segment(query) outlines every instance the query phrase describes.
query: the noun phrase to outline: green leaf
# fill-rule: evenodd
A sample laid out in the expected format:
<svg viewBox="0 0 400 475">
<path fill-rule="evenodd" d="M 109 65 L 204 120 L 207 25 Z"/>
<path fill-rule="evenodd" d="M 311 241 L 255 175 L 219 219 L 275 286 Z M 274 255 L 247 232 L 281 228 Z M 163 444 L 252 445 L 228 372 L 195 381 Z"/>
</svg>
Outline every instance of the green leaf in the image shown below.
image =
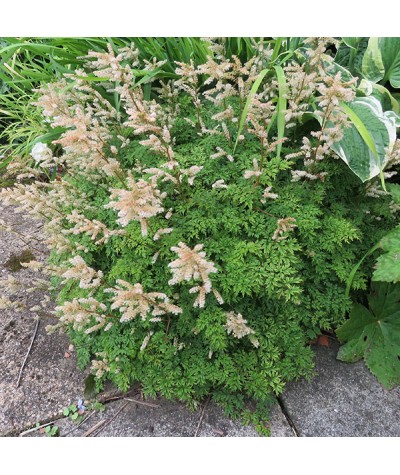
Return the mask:
<svg viewBox="0 0 400 475">
<path fill-rule="evenodd" d="M 380 103 L 375 97 L 367 97 L 357 98 L 348 105 L 342 104 L 342 108 L 348 115 L 353 125 L 345 130 L 342 140 L 333 144 L 332 148 L 357 176 L 364 182 L 380 174 L 382 175 L 382 171 L 386 163 L 386 152 L 392 150 L 396 137 L 396 125 L 392 115 L 388 113 L 384 113 Z"/>
<path fill-rule="evenodd" d="M 351 48 L 356 49 L 359 45 L 361 41 L 364 38 L 360 37 L 342 37 L 342 41 L 348 46 Z"/>
<path fill-rule="evenodd" d="M 70 414 L 70 418 L 73 420 L 76 420 L 79 416 L 78 412 L 73 413 L 71 416 Z"/>
<path fill-rule="evenodd" d="M 97 401 L 95 401 L 92 406 L 93 410 L 101 412 L 105 410 L 105 406 L 104 404 Z"/>
<path fill-rule="evenodd" d="M 47 426 L 45 429 L 45 432 L 46 436 L 52 437 L 57 435 L 59 430 L 59 427 L 55 425 L 51 426 Z"/>
<path fill-rule="evenodd" d="M 85 399 L 90 399 L 94 396 L 95 392 L 95 379 L 94 375 L 90 374 L 86 377 L 85 381 L 85 385 L 84 394 Z"/>
<path fill-rule="evenodd" d="M 369 40 L 367 49 L 366 50 L 362 62 L 362 72 L 365 77 L 366 78 L 374 82 L 377 82 L 383 79 L 385 70 L 380 50 L 378 44 L 378 38 L 372 36 Z"/>
<path fill-rule="evenodd" d="M 342 66 L 348 70 L 354 75 L 361 77 L 363 76 L 362 69 L 362 62 L 364 55 L 366 48 L 367 50 L 368 42 L 369 38 L 363 37 L 357 37 L 355 38 L 342 38 L 343 40 L 338 49 L 335 56 L 334 61 Z"/>
<path fill-rule="evenodd" d="M 286 93 L 286 88 L 287 90 L 285 75 L 282 66 L 273 66 L 276 72 L 278 83 L 278 90 L 279 94 L 278 101 L 278 114 L 277 118 L 278 134 L 278 140 L 280 140 L 284 137 L 285 123 L 285 116 L 287 104 Z M 282 150 L 282 144 L 278 144 L 277 149 L 277 158 L 280 158 L 281 148 Z"/>
<path fill-rule="evenodd" d="M 258 77 L 255 81 L 251 89 L 247 99 L 240 118 L 237 136 L 233 152 L 234 153 L 236 149 L 247 115 L 249 107 L 253 98 L 257 91 L 261 83 L 268 71 L 268 69 L 263 69 L 260 73 Z"/>
<path fill-rule="evenodd" d="M 271 58 L 271 62 L 274 62 L 277 58 L 279 54 L 280 49 L 283 41 L 283 37 L 277 37 L 275 41 L 275 44 L 273 52 Z"/>
<path fill-rule="evenodd" d="M 353 124 L 363 139 L 365 143 L 372 152 L 376 158 L 378 155 L 373 138 L 361 119 L 358 116 L 350 107 L 343 103 L 341 105 L 342 109 L 346 112 L 350 119 Z"/>
<path fill-rule="evenodd" d="M 383 84 L 389 81 L 392 87 L 396 88 L 400 88 L 400 37 L 382 37 L 378 38 L 370 38 L 368 46 L 363 59 L 363 72 L 364 76 L 374 82 L 382 81 Z"/>
<path fill-rule="evenodd" d="M 399 106 L 400 109 L 400 93 L 398 92 L 394 92 L 396 93 L 392 93 L 392 97 L 398 102 Z"/>
<path fill-rule="evenodd" d="M 387 185 L 387 190 L 391 195 L 392 198 L 395 203 L 400 205 L 400 184 L 390 183 Z"/>
<path fill-rule="evenodd" d="M 383 79 L 383 82 L 389 81 L 392 87 L 396 88 L 400 88 L 400 37 L 385 37 L 383 38 L 379 38 L 379 47 L 381 51 L 382 60 L 384 64 L 385 70 L 385 75 Z"/>
<path fill-rule="evenodd" d="M 68 408 L 64 408 L 63 410 L 63 414 L 64 416 L 68 416 L 70 412 Z"/>
<path fill-rule="evenodd" d="M 324 68 L 326 69 L 327 74 L 333 77 L 339 72 L 340 72 L 342 80 L 346 82 L 350 81 L 355 78 L 353 76 L 347 67 L 344 67 L 340 64 L 332 60 L 332 57 L 326 54 L 323 54 L 322 56 Z"/>
<path fill-rule="evenodd" d="M 336 333 L 340 341 L 345 343 L 338 352 L 337 359 L 347 362 L 353 362 L 364 358 L 366 365 L 377 378 L 381 384 L 387 388 L 391 388 L 400 384 L 400 285 L 381 283 L 383 284 L 373 283 L 372 291 L 368 299 L 369 303 L 369 309 L 362 305 L 357 303 L 353 305 L 349 320 L 337 329 Z"/>
<path fill-rule="evenodd" d="M 354 277 L 358 269 L 366 258 L 378 249 L 379 245 L 379 243 L 378 243 L 368 250 L 367 252 L 354 267 L 350 273 L 348 278 L 346 282 L 345 298 L 347 299 L 349 296 L 352 283 L 354 279 Z"/>
<path fill-rule="evenodd" d="M 371 81 L 364 79 L 363 78 L 358 88 L 358 90 L 363 92 L 367 96 L 373 95 L 372 96 L 379 100 L 382 105 L 383 109 L 389 110 L 393 110 L 397 115 L 400 111 L 399 101 L 391 94 L 389 90 L 380 84 L 376 84 Z"/>
<path fill-rule="evenodd" d="M 397 227 L 381 239 L 380 246 L 384 253 L 377 258 L 376 268 L 371 279 L 375 281 L 392 282 L 400 282 L 400 227 Z"/>
</svg>

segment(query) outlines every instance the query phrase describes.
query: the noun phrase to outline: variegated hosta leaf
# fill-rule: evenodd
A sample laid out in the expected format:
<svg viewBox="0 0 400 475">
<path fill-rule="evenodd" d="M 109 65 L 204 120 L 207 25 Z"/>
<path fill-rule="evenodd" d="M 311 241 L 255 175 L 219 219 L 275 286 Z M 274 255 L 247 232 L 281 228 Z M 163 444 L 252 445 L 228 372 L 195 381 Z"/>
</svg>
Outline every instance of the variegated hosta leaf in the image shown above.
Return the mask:
<svg viewBox="0 0 400 475">
<path fill-rule="evenodd" d="M 397 115 L 392 111 L 388 112 L 384 112 L 380 103 L 376 98 L 369 96 L 356 99 L 347 106 L 353 111 L 352 126 L 346 129 L 342 140 L 333 144 L 332 148 L 344 161 L 355 174 L 364 182 L 380 174 L 386 163 L 386 158 L 387 152 L 392 150 L 396 137 L 396 123 L 398 119 Z M 361 125 L 373 142 L 372 146 L 362 135 Z"/>
<path fill-rule="evenodd" d="M 393 110 L 398 115 L 400 111 L 400 105 L 399 98 L 397 98 L 385 87 L 379 84 L 373 82 L 366 79 L 362 79 L 357 89 L 362 92 L 367 96 L 372 96 L 379 100 L 382 105 L 383 109 L 388 110 Z"/>
<path fill-rule="evenodd" d="M 383 79 L 385 70 L 378 44 L 379 38 L 371 37 L 368 42 L 368 46 L 364 54 L 362 64 L 362 72 L 365 78 L 366 78 L 373 82 L 377 82 Z"/>
<path fill-rule="evenodd" d="M 382 81 L 383 84 L 389 81 L 393 88 L 400 88 L 400 37 L 371 37 L 369 41 L 368 46 L 363 58 L 362 71 L 366 78 L 374 82 Z"/>
<path fill-rule="evenodd" d="M 352 80 L 353 76 L 347 67 L 344 67 L 332 59 L 332 57 L 326 54 L 322 54 L 323 63 L 324 67 L 327 74 L 333 77 L 339 72 L 341 73 L 341 77 L 343 81 L 347 82 Z"/>
<path fill-rule="evenodd" d="M 338 63 L 347 69 L 354 75 L 360 78 L 363 77 L 362 68 L 362 62 L 364 55 L 366 48 L 367 50 L 368 42 L 369 38 L 365 37 L 359 37 L 349 38 L 345 37 L 347 38 L 342 38 L 342 42 L 339 47 L 335 55 L 335 62 Z"/>
<path fill-rule="evenodd" d="M 342 37 L 343 42 L 348 46 L 351 48 L 356 49 L 360 43 L 362 41 L 363 37 Z"/>
</svg>

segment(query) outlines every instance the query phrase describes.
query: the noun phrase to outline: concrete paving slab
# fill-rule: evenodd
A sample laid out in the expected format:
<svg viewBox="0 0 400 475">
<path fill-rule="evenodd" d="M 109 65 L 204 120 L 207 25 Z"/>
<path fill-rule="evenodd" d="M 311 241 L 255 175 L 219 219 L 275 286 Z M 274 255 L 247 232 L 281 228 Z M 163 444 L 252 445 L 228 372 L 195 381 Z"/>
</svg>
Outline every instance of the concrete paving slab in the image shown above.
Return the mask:
<svg viewBox="0 0 400 475">
<path fill-rule="evenodd" d="M 400 387 L 389 391 L 383 388 L 369 371 L 362 361 L 352 364 L 341 362 L 335 359 L 339 345 L 336 341 L 332 341 L 330 348 L 320 346 L 315 348 L 317 376 L 309 381 L 303 380 L 289 384 L 281 399 L 300 436 L 311 437 L 339 436 L 354 437 L 400 436 Z"/>
<path fill-rule="evenodd" d="M 16 388 L 16 383 L 20 367 L 28 347 L 33 327 L 33 321 L 27 317 L 20 316 L 16 317 L 6 313 L 7 325 L 0 330 L 0 338 L 5 349 L 0 356 L 1 377 L 0 386 L 0 435 L 10 435 L 34 424 L 38 421 L 48 420 L 60 415 L 63 407 L 67 406 L 82 396 L 85 374 L 77 369 L 75 357 L 64 358 L 64 354 L 68 348 L 68 341 L 64 337 L 57 335 L 48 336 L 43 328 L 49 319 L 42 319 L 36 338 L 22 376 L 20 386 Z M 10 327 L 11 323 L 16 321 L 15 326 Z"/>
<path fill-rule="evenodd" d="M 67 418 L 59 419 L 53 423 L 59 427 L 59 433 L 61 437 L 81 437 L 85 436 L 98 437 L 194 437 L 196 433 L 198 437 L 259 437 L 253 426 L 243 426 L 239 420 L 232 420 L 226 417 L 221 408 L 212 403 L 207 405 L 199 428 L 199 423 L 202 416 L 202 407 L 194 413 L 181 403 L 159 399 L 135 402 L 122 399 L 114 402 L 107 403 L 103 412 L 87 413 L 90 417 L 78 427 L 76 423 Z M 271 422 L 272 436 L 292 436 L 289 426 L 278 405 L 272 409 Z M 25 435 L 29 437 L 47 436 L 45 434 L 36 431 Z M 88 435 L 84 435 L 97 427 L 99 428 Z M 144 402 L 151 405 L 144 405 L 140 402 Z"/>
<path fill-rule="evenodd" d="M 36 324 L 35 313 L 28 310 L 38 304 L 43 297 L 43 292 L 37 291 L 30 293 L 26 291 L 33 279 L 39 277 L 35 272 L 18 266 L 19 256 L 31 254 L 28 260 L 34 259 L 40 261 L 44 260 L 47 254 L 46 246 L 35 240 L 31 247 L 29 242 L 25 244 L 10 233 L 1 230 L 0 235 L 0 279 L 6 279 L 10 274 L 24 285 L 15 292 L 2 291 L 1 295 L 24 303 L 27 308 L 22 311 L 11 309 L 0 309 L 0 436 L 15 433 L 40 420 L 52 419 L 60 414 L 63 408 L 82 396 L 84 379 L 86 375 L 77 368 L 73 351 L 70 358 L 64 358 L 70 342 L 65 335 L 47 335 L 44 326 L 58 322 L 54 318 L 41 314 L 38 330 L 20 380 L 20 386 L 16 387 L 20 369 L 28 350 Z M 15 213 L 15 209 L 9 206 L 0 208 L 0 217 L 10 224 L 14 224 L 19 232 L 34 234 L 40 240 L 40 224 Z"/>
</svg>

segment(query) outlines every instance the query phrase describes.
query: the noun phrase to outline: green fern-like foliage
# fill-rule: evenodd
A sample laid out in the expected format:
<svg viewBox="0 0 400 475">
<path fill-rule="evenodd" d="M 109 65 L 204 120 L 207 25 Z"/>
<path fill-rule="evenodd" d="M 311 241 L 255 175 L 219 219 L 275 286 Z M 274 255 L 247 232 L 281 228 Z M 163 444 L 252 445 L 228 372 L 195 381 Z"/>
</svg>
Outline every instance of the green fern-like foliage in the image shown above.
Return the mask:
<svg viewBox="0 0 400 475">
<path fill-rule="evenodd" d="M 61 158 L 59 182 L 55 182 L 52 197 L 58 199 L 56 213 L 51 210 L 52 228 L 68 240 L 69 248 L 55 235 L 58 246 L 50 261 L 69 270 L 54 277 L 58 313 L 77 350 L 79 366 L 92 365 L 98 391 L 108 378 L 124 391 L 137 381 L 147 396 L 159 395 L 187 402 L 192 408 L 209 395 L 232 415 L 241 411 L 249 421 L 256 417 L 245 408 L 248 401 L 256 401 L 260 418 L 274 395 L 281 393 L 289 380 L 311 376 L 314 362 L 309 342 L 323 330 L 331 330 L 341 325 L 352 303 L 345 293 L 347 279 L 355 265 L 395 222 L 388 206 L 389 196 L 372 197 L 346 164 L 321 146 L 321 141 L 337 139 L 342 118 L 326 108 L 322 125 L 312 117 L 322 102 L 313 97 L 327 90 L 345 99 L 353 97 L 350 81 L 344 84 L 328 75 L 300 109 L 314 113 L 292 123 L 285 140 L 274 140 L 282 134 L 282 116 L 274 123 L 274 109 L 286 103 L 275 83 L 275 69 L 268 70 L 254 105 L 246 109 L 240 91 L 246 86 L 248 94 L 257 75 L 251 63 L 238 69 L 237 57 L 221 69 L 209 58 L 206 71 L 217 72 L 215 82 L 204 80 L 204 89 L 189 80 L 175 97 L 172 93 L 150 102 L 129 83 L 113 92 L 121 95 L 121 114 L 110 113 L 90 83 L 68 95 L 68 88 L 61 88 L 64 108 L 53 117 L 54 123 L 72 124 L 60 139 L 65 151 Z M 364 260 L 353 280 L 351 297 L 363 298 L 373 266 L 372 258 Z M 220 75 L 233 68 L 218 86 L 226 95 L 222 101 L 207 101 L 207 96 Z M 112 84 L 129 74 L 125 62 L 135 57 L 134 51 L 123 50 L 119 61 L 109 53 L 113 63 L 123 60 L 123 71 Z M 107 230 L 108 238 L 97 242 L 87 232 L 100 224 Z M 310 86 L 315 79 L 310 72 L 314 55 L 309 56 L 310 65 L 300 65 Z M 174 96 L 180 113 L 170 116 L 169 96 Z M 290 87 L 304 87 L 289 67 Z M 100 71 L 101 77 L 116 73 L 113 68 Z M 46 95 L 42 107 L 56 107 Z M 290 104 L 303 95 L 294 90 Z M 82 103 L 86 107 L 79 118 L 75 115 Z M 217 122 L 220 111 L 230 120 Z M 247 109 L 250 120 L 238 120 Z M 235 95 L 229 88 L 239 78 Z M 129 308 L 139 300 L 139 308 Z"/>
<path fill-rule="evenodd" d="M 214 143 L 214 139 L 198 138 L 195 144 L 176 146 L 176 154 L 186 167 L 200 164 L 205 166 L 190 190 L 187 184 L 182 199 L 166 204 L 166 208 L 174 206 L 175 212 L 168 223 L 175 231 L 164 236 L 161 244 L 156 246 L 151 237 L 142 237 L 139 223 L 129 223 L 125 236 L 112 239 L 100 249 L 83 236 L 73 237 L 92 250 L 84 256 L 87 263 L 104 272 L 109 283 L 121 278 L 131 283 L 139 282 L 147 289 L 155 288 L 172 298 L 175 291 L 168 283 L 171 275 L 167 265 L 175 258 L 170 248 L 181 240 L 191 247 L 200 242 L 205 243 L 207 254 L 219 271 L 213 278 L 213 286 L 221 292 L 225 303 L 221 307 L 211 295 L 204 310 L 193 308 L 194 297 L 189 293 L 190 283 L 181 285 L 178 292 L 183 314 L 155 323 L 137 320 L 121 324 L 115 323 L 109 331 L 87 334 L 71 330 L 70 335 L 78 350 L 78 358 L 82 368 L 98 355 L 106 355 L 110 371 L 97 381 L 99 390 L 105 377 L 125 391 L 135 381 L 140 382 L 145 394 L 151 396 L 161 395 L 194 404 L 211 393 L 231 411 L 235 407 L 244 408 L 246 398 L 268 402 L 272 394 L 282 392 L 287 381 L 312 374 L 313 358 L 308 342 L 323 329 L 328 330 L 342 324 L 349 303 L 344 296 L 346 280 L 355 262 L 383 232 L 382 223 L 359 211 L 376 206 L 374 200 L 366 196 L 363 187 L 342 162 L 333 161 L 324 165 L 329 174 L 324 182 L 293 183 L 285 170 L 287 162 L 271 164 L 271 175 L 279 196 L 260 212 L 257 204 L 261 194 L 246 183 L 226 190 L 212 189 L 210 185 L 217 179 L 240 180 L 244 170 L 251 166 L 251 156 L 241 152 L 235 165 L 229 164 L 221 168 L 206 158 Z M 232 308 L 243 315 L 257 336 L 259 347 L 254 347 L 249 339 L 238 340 L 227 334 L 225 311 Z M 96 211 L 89 218 L 98 218 L 111 228 L 115 227 L 115 213 L 103 207 L 108 201 L 108 193 L 88 182 L 79 184 L 91 199 Z M 284 240 L 272 241 L 277 217 L 293 216 L 298 227 Z M 128 164 L 134 153 L 147 167 L 152 164 L 154 156 L 134 142 L 124 158 Z M 64 286 L 59 302 L 88 294 L 76 285 Z M 358 273 L 353 285 L 354 289 L 365 289 L 371 267 L 370 261 Z M 141 344 L 151 330 L 153 334 L 145 350 L 140 351 Z M 153 229 L 165 226 L 162 218 L 154 218 Z M 159 253 L 156 263 L 150 264 L 155 251 Z M 101 300 L 104 294 L 96 293 L 96 299 Z M 232 394 L 236 399 L 232 407 Z"/>
</svg>

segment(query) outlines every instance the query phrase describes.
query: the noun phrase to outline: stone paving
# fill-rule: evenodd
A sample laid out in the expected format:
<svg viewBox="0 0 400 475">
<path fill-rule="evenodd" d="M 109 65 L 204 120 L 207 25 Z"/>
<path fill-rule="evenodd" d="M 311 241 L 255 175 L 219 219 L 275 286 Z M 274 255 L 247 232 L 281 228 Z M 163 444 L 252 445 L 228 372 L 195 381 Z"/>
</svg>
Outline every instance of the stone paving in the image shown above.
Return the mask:
<svg viewBox="0 0 400 475">
<path fill-rule="evenodd" d="M 30 344 L 37 323 L 30 311 L 0 310 L 0 436 L 17 436 L 34 427 L 36 423 L 43 424 L 53 421 L 59 428 L 61 436 L 75 437 L 84 436 L 115 437 L 194 437 L 258 437 L 253 426 L 245 426 L 226 417 L 221 409 L 211 403 L 192 413 L 182 404 L 161 399 L 150 401 L 141 399 L 140 392 L 133 390 L 126 396 L 109 387 L 99 398 L 106 402 L 104 411 L 84 414 L 90 417 L 79 426 L 63 415 L 63 409 L 83 396 L 85 378 L 88 374 L 77 369 L 75 356 L 65 335 L 47 335 L 45 325 L 56 322 L 51 316 L 41 315 L 37 332 L 18 387 L 17 382 L 21 366 Z M 270 428 L 272 437 L 373 436 L 400 436 L 400 387 L 389 392 L 381 387 L 362 362 L 350 365 L 335 360 L 338 344 L 333 341 L 329 348 L 315 347 L 317 375 L 309 381 L 303 380 L 289 384 L 286 390 L 272 410 Z M 11 271 L 9 266 L 25 251 L 31 252 L 37 261 L 46 257 L 46 247 L 35 241 L 34 246 L 23 242 L 7 232 L 0 231 L 0 279 L 7 278 Z M 40 237 L 39 225 L 23 218 L 10 207 L 1 207 L 0 217 L 8 223 L 14 223 L 22 234 L 27 231 Z M 40 296 L 20 289 L 17 296 L 29 307 L 37 304 Z M 13 275 L 27 284 L 34 274 L 28 269 L 13 270 Z M 26 436 L 44 436 L 39 429 L 24 434 Z"/>
<path fill-rule="evenodd" d="M 351 364 L 346 363 L 335 360 L 339 344 L 333 340 L 329 348 L 323 347 L 315 347 L 317 376 L 309 381 L 301 380 L 295 383 L 289 383 L 281 398 L 284 406 L 295 426 L 300 436 L 329 436 L 366 437 L 391 436 L 400 437 L 400 387 L 390 390 L 384 389 L 366 367 L 363 361 Z"/>
</svg>

